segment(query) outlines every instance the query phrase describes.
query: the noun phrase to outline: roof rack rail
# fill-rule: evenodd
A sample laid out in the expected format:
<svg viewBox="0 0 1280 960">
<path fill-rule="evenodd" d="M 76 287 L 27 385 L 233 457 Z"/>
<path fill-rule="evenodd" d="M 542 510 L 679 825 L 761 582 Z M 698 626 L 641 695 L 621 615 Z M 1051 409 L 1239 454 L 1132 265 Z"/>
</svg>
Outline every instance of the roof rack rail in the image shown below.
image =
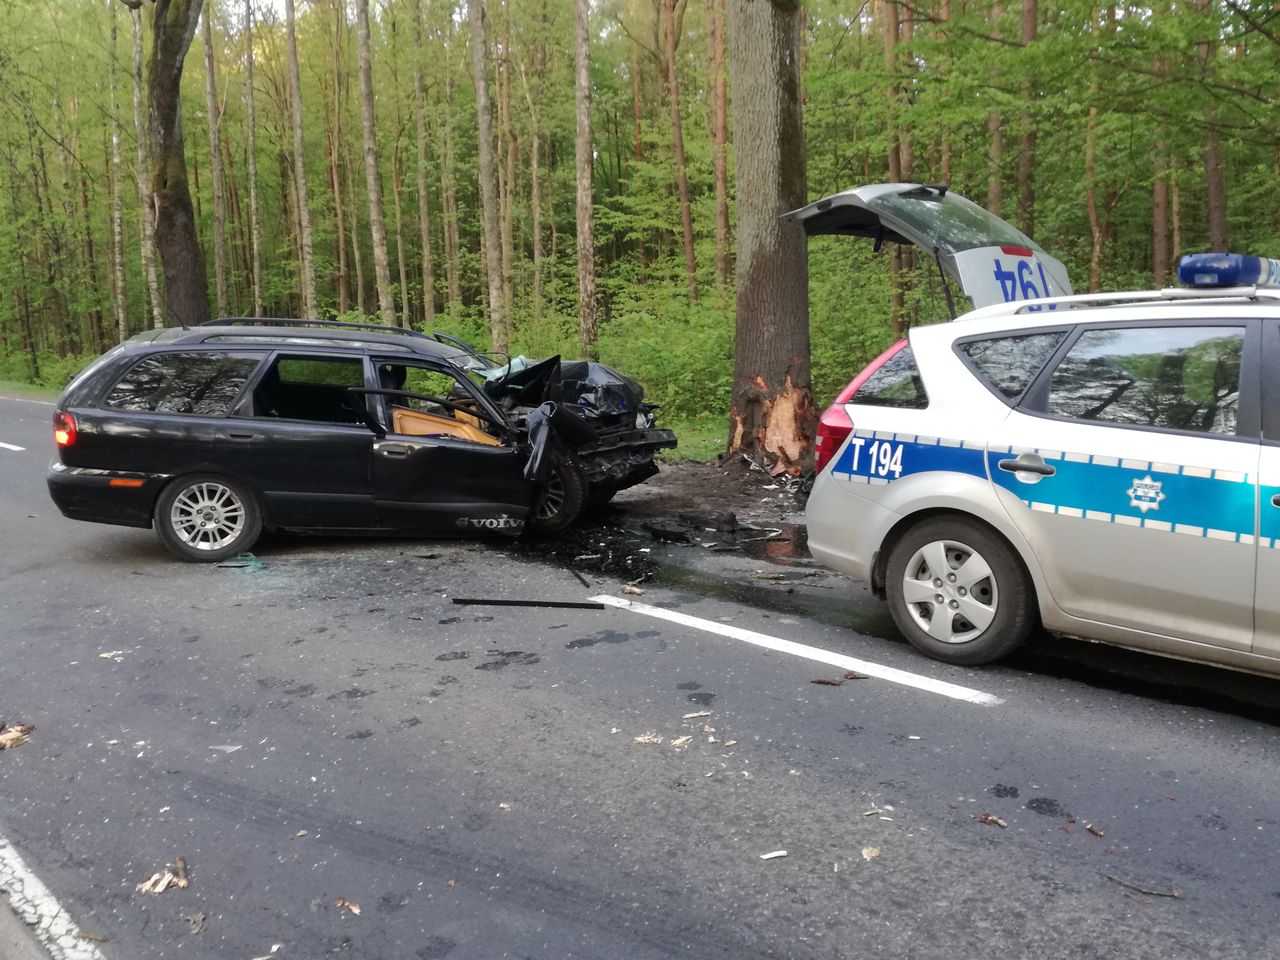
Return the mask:
<svg viewBox="0 0 1280 960">
<path fill-rule="evenodd" d="M 239 318 L 220 318 L 203 322 L 199 326 L 282 326 L 315 327 L 327 329 L 344 329 L 372 331 L 431 340 L 436 338 L 410 328 L 381 324 L 338 321 L 325 321 L 294 318 L 271 318 L 241 317 Z"/>
<path fill-rule="evenodd" d="M 1165 303 L 1200 300 L 1280 300 L 1280 290 L 1251 286 L 1220 288 L 1188 288 L 1174 287 L 1143 291 L 1122 291 L 1079 294 L 990 305 L 973 311 L 966 316 L 973 318 L 987 318 L 999 316 L 1012 316 L 1049 307 L 1065 307 L 1069 309 L 1077 307 L 1151 303 Z"/>
</svg>

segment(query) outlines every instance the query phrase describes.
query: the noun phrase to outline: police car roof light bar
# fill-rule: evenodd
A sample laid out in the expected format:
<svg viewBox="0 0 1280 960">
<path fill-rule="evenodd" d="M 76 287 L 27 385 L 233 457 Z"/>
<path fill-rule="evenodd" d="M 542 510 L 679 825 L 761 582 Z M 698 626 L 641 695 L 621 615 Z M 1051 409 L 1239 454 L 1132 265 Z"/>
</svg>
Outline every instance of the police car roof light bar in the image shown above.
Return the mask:
<svg viewBox="0 0 1280 960">
<path fill-rule="evenodd" d="M 1205 289 L 1251 285 L 1280 288 L 1280 260 L 1230 253 L 1205 253 L 1182 256 L 1178 272 L 1180 282 L 1194 288 Z"/>
</svg>

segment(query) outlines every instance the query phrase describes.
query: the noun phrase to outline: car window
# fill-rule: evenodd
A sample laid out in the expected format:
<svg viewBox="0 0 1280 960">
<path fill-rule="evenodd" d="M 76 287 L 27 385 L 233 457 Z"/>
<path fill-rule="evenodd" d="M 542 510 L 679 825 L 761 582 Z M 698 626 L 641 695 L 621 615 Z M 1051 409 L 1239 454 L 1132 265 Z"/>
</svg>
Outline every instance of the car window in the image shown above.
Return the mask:
<svg viewBox="0 0 1280 960">
<path fill-rule="evenodd" d="M 421 396 L 387 395 L 392 433 L 417 436 L 443 436 L 458 440 L 486 444 L 497 444 L 496 431 L 484 417 L 473 415 L 467 411 L 478 410 L 479 406 L 474 396 L 454 374 L 432 368 L 394 363 L 379 363 L 377 369 L 381 388 L 388 390 L 401 390 Z M 447 401 L 449 405 L 422 396 Z"/>
<path fill-rule="evenodd" d="M 363 361 L 357 358 L 283 356 L 276 359 L 260 380 L 253 393 L 253 410 L 256 417 L 348 424 L 364 424 L 363 400 L 350 389 L 365 387 Z"/>
<path fill-rule="evenodd" d="M 102 403 L 105 407 L 122 410 L 221 416 L 225 414 L 260 361 L 260 357 L 252 354 L 231 354 L 218 352 L 157 353 L 140 359 L 109 389 Z"/>
<path fill-rule="evenodd" d="M 1041 333 L 997 337 L 966 342 L 959 345 L 959 349 L 990 388 L 1007 399 L 1015 400 L 1021 396 L 1052 355 L 1065 335 L 1065 330 Z"/>
<path fill-rule="evenodd" d="M 896 353 L 869 377 L 858 389 L 849 402 L 866 405 L 921 409 L 927 407 L 928 399 L 910 346 L 906 346 Z"/>
<path fill-rule="evenodd" d="M 1241 356 L 1245 333 L 1244 327 L 1162 327 L 1085 330 L 1052 373 L 1046 412 L 1075 419 L 1230 435 L 1235 434 L 1238 412 Z"/>
</svg>

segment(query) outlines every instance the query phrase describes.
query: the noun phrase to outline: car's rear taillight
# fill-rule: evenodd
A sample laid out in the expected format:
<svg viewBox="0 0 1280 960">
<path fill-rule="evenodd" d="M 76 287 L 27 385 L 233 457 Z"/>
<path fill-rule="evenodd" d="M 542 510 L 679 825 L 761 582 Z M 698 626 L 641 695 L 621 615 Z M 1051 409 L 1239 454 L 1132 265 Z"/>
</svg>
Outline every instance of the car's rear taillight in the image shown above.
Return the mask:
<svg viewBox="0 0 1280 960">
<path fill-rule="evenodd" d="M 53 420 L 55 442 L 59 448 L 71 447 L 75 443 L 77 436 L 77 428 L 75 419 L 72 414 L 60 410 L 55 412 Z"/>
<path fill-rule="evenodd" d="M 819 421 L 815 443 L 815 470 L 820 473 L 829 463 L 852 431 L 854 426 L 843 406 L 850 402 L 861 386 L 881 367 L 906 346 L 908 341 L 904 338 L 896 342 L 873 360 L 838 395 L 832 405 L 825 410 Z"/>
</svg>

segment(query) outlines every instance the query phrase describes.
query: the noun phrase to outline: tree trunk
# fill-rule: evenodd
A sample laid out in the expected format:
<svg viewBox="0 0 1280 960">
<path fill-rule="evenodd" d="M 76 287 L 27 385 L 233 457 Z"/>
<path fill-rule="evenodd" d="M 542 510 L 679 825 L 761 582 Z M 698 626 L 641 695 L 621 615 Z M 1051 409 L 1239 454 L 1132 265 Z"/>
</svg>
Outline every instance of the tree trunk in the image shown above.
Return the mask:
<svg viewBox="0 0 1280 960">
<path fill-rule="evenodd" d="M 341 146 L 342 142 L 342 67 L 341 60 L 344 8 L 344 2 L 335 3 L 335 20 L 333 50 L 333 96 L 332 100 L 333 122 L 329 140 L 329 166 L 331 190 L 333 197 L 336 233 L 335 244 L 338 273 L 337 277 L 338 315 L 345 315 L 350 308 L 351 292 L 350 272 L 347 255 L 345 212 L 343 199 Z"/>
<path fill-rule="evenodd" d="M 1171 264 L 1179 261 L 1182 249 L 1181 232 L 1181 196 L 1177 157 L 1171 157 L 1169 176 L 1170 176 L 1170 194 Z"/>
<path fill-rule="evenodd" d="M 491 104 L 489 90 L 483 0 L 467 0 L 470 25 L 470 38 L 478 127 L 479 181 L 482 211 L 484 253 L 487 273 L 491 338 L 491 349 L 500 352 L 507 351 L 509 329 L 504 307 L 504 287 L 498 221 L 498 205 Z"/>
<path fill-rule="evenodd" d="M 215 277 L 215 297 L 217 316 L 224 317 L 228 316 L 227 273 L 225 245 L 226 219 L 225 191 L 220 144 L 220 116 L 217 98 L 212 24 L 213 16 L 213 0 L 207 0 L 203 18 L 203 38 L 205 57 L 205 89 L 210 155 L 210 173 L 213 198 L 213 238 Z"/>
<path fill-rule="evenodd" d="M 1154 285 L 1158 288 L 1165 286 L 1169 280 L 1170 258 L 1169 189 L 1167 147 L 1162 134 L 1155 143 L 1154 174 L 1152 189 L 1152 269 Z"/>
<path fill-rule="evenodd" d="M 883 29 L 883 58 L 886 75 L 891 78 L 886 90 L 888 153 L 888 177 L 891 182 L 902 182 L 904 178 L 899 118 L 900 106 L 898 79 L 899 67 L 897 48 L 899 41 L 899 10 L 894 0 L 881 0 L 879 14 Z M 901 246 L 893 242 L 888 249 L 890 282 L 890 325 L 894 338 L 901 338 L 905 329 L 905 298 L 903 286 L 904 265 Z"/>
<path fill-rule="evenodd" d="M 125 276 L 123 258 L 121 146 L 121 127 L 117 105 L 117 21 L 116 8 L 113 3 L 111 11 L 110 40 L 111 44 L 111 74 L 109 79 L 111 126 L 111 169 L 110 173 L 113 297 L 113 310 L 117 335 L 120 342 L 128 339 L 129 331 L 125 303 Z"/>
<path fill-rule="evenodd" d="M 589 28 L 590 0 L 575 0 L 575 88 L 576 122 L 575 154 L 576 168 L 576 217 L 578 272 L 578 302 L 580 347 L 585 358 L 594 358 L 597 354 L 597 301 L 594 244 L 593 180 L 594 166 L 591 106 Z"/>
<path fill-rule="evenodd" d="M 516 200 L 516 165 L 518 157 L 518 143 L 511 110 L 510 2 L 504 5 L 504 35 L 501 69 L 499 115 L 506 147 L 505 175 L 501 177 L 502 195 L 500 229 L 502 247 L 503 295 L 504 314 L 514 322 L 514 291 L 513 287 L 514 269 L 514 211 Z"/>
<path fill-rule="evenodd" d="M 633 43 L 634 56 L 629 66 L 631 84 L 634 151 L 636 161 L 643 161 L 642 120 L 643 116 L 640 71 L 641 58 L 638 44 Z"/>
<path fill-rule="evenodd" d="M 93 349 L 99 354 L 107 348 L 108 342 L 105 320 L 99 296 L 100 286 L 96 251 L 93 234 L 88 169 L 81 164 L 78 178 L 81 224 L 87 273 L 93 304 L 89 312 L 91 327 Z"/>
<path fill-rule="evenodd" d="M 165 325 L 165 304 L 161 291 L 156 262 L 157 256 L 154 233 L 154 213 L 148 169 L 149 149 L 144 121 L 143 98 L 143 48 L 141 11 L 136 8 L 130 10 L 132 25 L 133 51 L 133 109 L 137 156 L 136 176 L 139 199 L 141 256 L 151 309 L 153 327 L 159 329 Z"/>
<path fill-rule="evenodd" d="M 541 157 L 541 138 L 540 115 L 536 101 L 540 101 L 544 86 L 546 57 L 545 44 L 539 43 L 537 53 L 537 98 L 531 91 L 526 77 L 522 68 L 522 78 L 530 119 L 530 154 L 532 251 L 533 265 L 533 296 L 532 311 L 534 319 L 541 319 L 544 299 L 543 248 Z"/>
<path fill-rule="evenodd" d="M 1203 108 L 1204 124 L 1204 159 L 1206 182 L 1206 197 L 1209 247 L 1212 251 L 1226 252 L 1228 243 L 1227 196 L 1221 143 L 1216 130 L 1216 115 L 1212 99 L 1206 95 Z M 1211 39 L 1197 44 L 1197 52 L 1202 80 L 1206 82 L 1213 80 L 1216 45 Z M 1198 0 L 1197 6 L 1206 16 L 1206 24 L 1212 21 L 1213 0 Z"/>
<path fill-rule="evenodd" d="M 1003 121 L 999 108 L 995 107 L 989 113 L 986 127 L 988 139 L 988 160 L 987 209 L 1000 217 L 1003 203 L 1003 179 L 1002 166 L 1004 145 L 1003 138 Z M 1004 13 L 1003 4 L 998 2 L 992 4 L 990 15 L 991 28 L 994 35 L 999 33 L 999 25 Z M 998 75 L 997 68 L 992 66 L 990 74 L 994 87 Z"/>
<path fill-rule="evenodd" d="M 1085 140 L 1084 173 L 1085 196 L 1091 240 L 1088 291 L 1097 292 L 1100 288 L 1101 257 L 1105 234 L 1098 212 L 1096 174 L 1096 163 L 1099 83 L 1096 66 L 1091 65 L 1089 79 L 1089 106 Z M 1091 10 L 1090 32 L 1097 34 L 1096 12 Z"/>
<path fill-rule="evenodd" d="M 364 268 L 359 238 L 360 232 L 357 206 L 354 183 L 356 179 L 353 164 L 349 155 L 343 154 L 344 166 L 348 190 L 347 194 L 350 200 L 349 217 L 350 228 L 349 232 L 352 248 L 352 261 L 355 272 L 356 310 L 362 315 L 366 315 L 366 288 L 364 276 Z"/>
<path fill-rule="evenodd" d="M 392 181 L 395 235 L 397 247 L 397 263 L 399 276 L 401 309 L 400 316 L 400 325 L 404 327 L 412 327 L 411 298 L 408 280 L 403 227 L 401 158 L 398 144 L 392 159 Z"/>
<path fill-rule="evenodd" d="M 712 135 L 716 214 L 716 274 L 721 290 L 726 289 L 731 279 L 731 245 L 728 194 L 727 152 L 728 134 L 728 112 L 726 75 L 725 0 L 709 0 L 709 32 L 712 66 Z"/>
<path fill-rule="evenodd" d="M 305 168 L 304 137 L 301 84 L 297 47 L 294 0 L 285 0 L 287 45 L 288 50 L 290 94 L 292 108 L 293 162 L 299 236 L 299 259 L 302 314 L 304 319 L 316 319 L 318 315 L 315 278 L 312 232 Z"/>
<path fill-rule="evenodd" d="M 203 256 L 196 233 L 193 207 L 187 179 L 181 114 L 180 85 L 183 65 L 198 25 L 203 0 L 156 0 L 153 19 L 153 42 L 148 71 L 149 101 L 149 142 L 154 203 L 156 208 L 155 240 L 164 271 L 170 312 L 175 320 L 187 325 L 197 325 L 210 319 L 207 282 Z"/>
<path fill-rule="evenodd" d="M 798 474 L 811 465 L 816 415 L 811 394 L 806 240 L 800 225 L 780 219 L 781 214 L 805 204 L 805 145 L 798 64 L 800 0 L 729 0 L 729 26 L 737 213 L 737 315 L 735 337 L 735 367 L 728 452 L 770 457 L 774 472 Z"/>
<path fill-rule="evenodd" d="M 1018 217 L 1020 229 L 1029 236 L 1033 236 L 1035 228 L 1035 203 L 1034 180 L 1037 137 L 1036 118 L 1031 106 L 1034 100 L 1033 80 L 1029 73 L 1022 80 L 1022 96 L 1025 107 L 1020 118 L 1022 129 L 1017 167 Z M 1038 0 L 1023 0 L 1020 39 L 1024 46 L 1032 45 L 1037 37 L 1038 13 Z"/>
<path fill-rule="evenodd" d="M 415 0 L 414 13 L 415 48 L 414 55 L 414 93 L 417 158 L 415 175 L 419 215 L 419 226 L 422 268 L 424 324 L 428 332 L 435 326 L 435 299 L 432 248 L 432 228 L 426 175 L 427 171 L 427 136 L 425 87 L 421 63 L 424 44 L 422 7 L 423 0 Z M 536 177 L 536 161 L 535 157 L 535 181 Z"/>
<path fill-rule="evenodd" d="M 665 47 L 668 96 L 671 115 L 673 152 L 681 213 L 689 302 L 697 302 L 696 263 L 690 201 L 679 94 L 679 83 L 676 59 L 676 51 L 678 42 L 675 11 L 679 2 L 683 14 L 683 0 L 664 0 Z"/>
<path fill-rule="evenodd" d="M 378 164 L 375 119 L 374 112 L 368 0 L 357 0 L 356 4 L 359 58 L 359 70 L 364 162 L 377 295 L 380 315 L 386 324 L 395 324 L 396 320 L 390 274 L 381 182 Z"/>
<path fill-rule="evenodd" d="M 444 123 L 442 132 L 441 195 L 446 283 L 447 305 L 459 304 L 461 300 L 460 243 L 455 183 L 452 113 L 452 77 L 447 75 L 445 83 Z"/>
<path fill-rule="evenodd" d="M 945 115 L 941 120 L 940 173 L 940 181 L 944 184 L 950 184 L 952 177 L 952 155 L 950 133 Z M 949 51 L 951 38 L 948 28 L 951 17 L 951 0 L 940 0 L 939 15 L 939 26 Z M 943 90 L 943 97 L 949 97 L 950 89 L 950 77 L 953 67 L 953 61 L 950 51 L 945 55 L 942 67 L 946 80 Z"/>
<path fill-rule="evenodd" d="M 252 0 L 245 0 L 246 64 L 246 101 L 247 117 L 246 144 L 251 246 L 251 279 L 254 316 L 262 317 L 263 309 L 261 275 L 261 232 L 259 216 L 256 134 L 256 100 L 254 86 L 253 16 Z"/>
</svg>

